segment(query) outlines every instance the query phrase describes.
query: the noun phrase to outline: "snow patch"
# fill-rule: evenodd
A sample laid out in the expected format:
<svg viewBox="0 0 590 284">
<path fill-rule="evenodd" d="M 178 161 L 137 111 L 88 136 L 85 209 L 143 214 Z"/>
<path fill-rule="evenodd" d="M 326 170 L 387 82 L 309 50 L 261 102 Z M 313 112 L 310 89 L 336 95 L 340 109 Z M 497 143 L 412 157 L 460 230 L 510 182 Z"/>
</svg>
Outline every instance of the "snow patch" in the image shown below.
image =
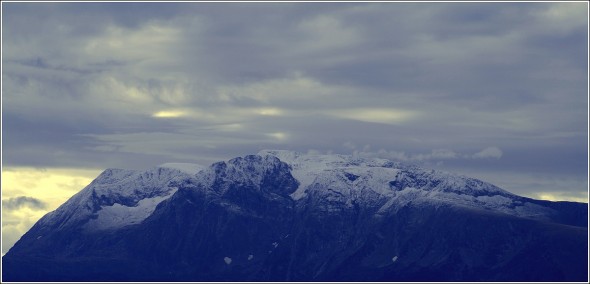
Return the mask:
<svg viewBox="0 0 590 284">
<path fill-rule="evenodd" d="M 382 159 L 357 159 L 353 156 L 343 155 L 303 154 L 291 151 L 279 150 L 262 150 L 258 154 L 262 156 L 270 155 L 275 157 L 291 166 L 291 174 L 300 184 L 296 191 L 290 195 L 295 201 L 304 198 L 309 187 L 316 183 L 324 184 L 326 183 L 342 183 L 347 181 L 340 181 L 337 177 L 341 175 L 352 174 L 370 179 L 371 185 L 379 184 L 377 186 L 369 186 L 370 189 L 380 194 L 390 194 L 389 189 L 388 182 L 394 178 L 398 171 L 398 169 L 383 166 L 390 161 Z M 344 189 L 339 184 L 335 184 L 333 188 Z M 340 192 L 350 196 L 350 189 L 346 192 Z M 354 183 L 358 183 L 355 179 Z"/>
<path fill-rule="evenodd" d="M 224 261 L 227 265 L 231 264 L 232 260 L 230 257 L 224 257 Z"/>
<path fill-rule="evenodd" d="M 138 204 L 139 200 L 160 196 L 169 196 L 175 188 L 170 185 L 172 180 L 189 179 L 190 175 L 175 169 L 154 167 L 145 171 L 114 169 L 107 169 L 103 172 L 87 186 L 54 211 L 46 215 L 40 222 L 45 226 L 56 225 L 59 221 L 59 226 L 65 226 L 74 225 L 82 221 L 90 220 L 83 228 L 92 230 L 93 224 L 99 224 L 96 228 L 109 228 L 113 219 L 125 219 L 130 212 L 141 212 L 149 215 L 161 200 L 157 199 Z M 123 220 L 115 223 L 112 227 L 118 227 L 143 220 L 145 216 L 141 215 L 137 218 L 132 217 L 130 221 Z M 149 210 L 143 207 L 144 203 L 152 203 Z M 110 218 L 99 217 L 101 213 Z M 100 210 L 106 207 L 111 207 L 104 210 Z M 128 207 L 139 207 L 130 209 Z"/>
<path fill-rule="evenodd" d="M 136 206 L 132 207 L 126 206 L 116 203 L 111 206 L 105 206 L 97 212 L 97 219 L 92 219 L 84 226 L 87 228 L 93 230 L 115 229 L 134 224 L 140 223 L 152 214 L 158 204 L 171 196 L 176 192 L 176 189 L 172 189 L 167 195 L 150 198 L 146 198 L 139 201 Z"/>
<path fill-rule="evenodd" d="M 317 193 L 325 202 L 323 210 L 330 212 L 342 210 L 343 206 L 349 208 L 360 202 L 369 207 L 374 206 L 378 209 L 376 215 L 393 213 L 410 203 L 422 203 L 439 204 L 500 212 L 516 216 L 543 219 L 555 213 L 552 209 L 535 204 L 519 202 L 519 197 L 498 187 L 488 183 L 461 175 L 435 170 L 428 170 L 415 166 L 404 165 L 396 162 L 377 158 L 360 157 L 353 155 L 325 155 L 314 153 L 301 153 L 283 150 L 262 150 L 258 154 L 262 156 L 273 156 L 288 164 L 291 168 L 291 174 L 299 183 L 299 187 L 289 196 L 296 201 L 305 197 L 311 192 Z"/>
<path fill-rule="evenodd" d="M 279 244 L 277 243 L 279 242 L 274 242 L 271 244 L 275 247 L 273 248 L 277 248 Z"/>
<path fill-rule="evenodd" d="M 394 256 L 392 259 L 392 262 L 396 262 L 398 258 L 398 256 Z"/>
<path fill-rule="evenodd" d="M 248 259 L 248 261 L 252 260 L 254 257 L 252 254 L 250 254 L 247 259 Z"/>
<path fill-rule="evenodd" d="M 338 155 L 304 155 L 293 151 L 275 150 L 262 150 L 257 155 L 266 156 L 268 155 L 277 157 L 280 160 L 290 165 L 292 169 L 291 174 L 300 184 L 297 190 L 290 195 L 294 200 L 298 200 L 306 196 L 305 190 L 311 185 L 319 174 L 325 170 L 329 170 L 334 164 L 343 163 L 344 159 Z"/>
</svg>

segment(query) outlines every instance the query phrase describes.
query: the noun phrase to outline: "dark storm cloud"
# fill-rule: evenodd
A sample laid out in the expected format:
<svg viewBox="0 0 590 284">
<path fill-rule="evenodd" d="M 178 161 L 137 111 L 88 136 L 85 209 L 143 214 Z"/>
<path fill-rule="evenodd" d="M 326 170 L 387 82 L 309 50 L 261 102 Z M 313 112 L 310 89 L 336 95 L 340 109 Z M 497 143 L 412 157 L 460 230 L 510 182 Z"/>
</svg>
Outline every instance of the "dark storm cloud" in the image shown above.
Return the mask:
<svg viewBox="0 0 590 284">
<path fill-rule="evenodd" d="M 4 161 L 7 166 L 36 166 L 144 168 L 172 160 L 205 163 L 271 148 L 342 153 L 364 152 L 461 172 L 486 173 L 491 182 L 500 181 L 507 170 L 529 176 L 540 173 L 547 175 L 546 189 L 562 177 L 577 181 L 570 191 L 585 192 L 587 145 L 587 15 L 584 3 L 8 3 L 3 5 L 3 133 Z M 532 184 L 529 178 L 508 185 L 524 190 L 526 184 Z"/>
<path fill-rule="evenodd" d="M 46 208 L 46 204 L 40 200 L 32 197 L 22 196 L 17 196 L 19 197 L 9 198 L 5 200 L 2 200 L 3 209 L 8 210 L 17 210 L 22 208 L 27 207 L 34 210 L 42 210 Z"/>
</svg>

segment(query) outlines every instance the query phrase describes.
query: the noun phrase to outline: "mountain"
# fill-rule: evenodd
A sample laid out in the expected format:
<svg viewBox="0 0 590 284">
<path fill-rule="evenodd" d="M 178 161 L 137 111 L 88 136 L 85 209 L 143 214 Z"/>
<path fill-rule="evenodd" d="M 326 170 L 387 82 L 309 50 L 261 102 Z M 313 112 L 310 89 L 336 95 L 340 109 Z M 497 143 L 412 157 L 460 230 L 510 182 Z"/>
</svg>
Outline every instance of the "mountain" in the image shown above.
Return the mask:
<svg viewBox="0 0 590 284">
<path fill-rule="evenodd" d="M 2 281 L 581 281 L 588 280 L 588 203 L 542 201 L 519 196 L 477 179 L 376 158 L 369 159 L 343 155 L 315 155 L 284 151 L 266 150 L 259 153 L 212 164 L 208 167 L 188 164 L 167 164 L 145 171 L 108 169 L 56 210 L 47 214 L 28 231 L 3 258 Z"/>
</svg>

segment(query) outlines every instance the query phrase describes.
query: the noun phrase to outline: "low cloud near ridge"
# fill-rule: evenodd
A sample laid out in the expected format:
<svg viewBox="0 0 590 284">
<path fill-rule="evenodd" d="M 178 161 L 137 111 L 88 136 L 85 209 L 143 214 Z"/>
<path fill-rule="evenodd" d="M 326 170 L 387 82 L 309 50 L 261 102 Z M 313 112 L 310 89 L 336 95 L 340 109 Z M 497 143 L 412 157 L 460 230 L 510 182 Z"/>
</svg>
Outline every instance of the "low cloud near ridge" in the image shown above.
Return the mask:
<svg viewBox="0 0 590 284">
<path fill-rule="evenodd" d="M 3 198 L 2 202 L 3 210 L 17 210 L 22 208 L 27 207 L 33 210 L 42 210 L 46 208 L 46 204 L 42 201 L 38 199 L 32 197 L 22 196 L 17 197 L 9 198 L 5 200 Z"/>
</svg>

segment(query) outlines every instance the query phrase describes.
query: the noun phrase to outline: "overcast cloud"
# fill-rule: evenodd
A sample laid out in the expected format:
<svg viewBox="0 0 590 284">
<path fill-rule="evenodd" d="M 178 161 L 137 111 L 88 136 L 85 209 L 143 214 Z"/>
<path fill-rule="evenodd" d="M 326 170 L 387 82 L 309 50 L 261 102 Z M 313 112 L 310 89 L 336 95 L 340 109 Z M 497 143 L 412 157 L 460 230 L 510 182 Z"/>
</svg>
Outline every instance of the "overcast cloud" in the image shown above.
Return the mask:
<svg viewBox="0 0 590 284">
<path fill-rule="evenodd" d="M 562 199 L 587 199 L 588 77 L 588 26 L 587 3 L 154 3 L 3 3 L 2 113 L 3 167 L 110 168 L 147 168 L 167 162 L 193 162 L 205 164 L 271 148 L 380 156 L 479 177 L 518 194 L 535 197 L 546 191 Z"/>
</svg>

